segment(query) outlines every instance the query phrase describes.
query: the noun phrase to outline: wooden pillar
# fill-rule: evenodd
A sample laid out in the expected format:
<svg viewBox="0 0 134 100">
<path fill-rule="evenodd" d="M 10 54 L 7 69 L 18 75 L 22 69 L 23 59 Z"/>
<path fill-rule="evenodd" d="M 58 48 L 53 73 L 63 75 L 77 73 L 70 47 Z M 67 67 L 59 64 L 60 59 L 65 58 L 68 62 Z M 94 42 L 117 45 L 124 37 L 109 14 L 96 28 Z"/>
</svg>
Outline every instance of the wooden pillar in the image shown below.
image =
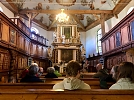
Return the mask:
<svg viewBox="0 0 134 100">
<path fill-rule="evenodd" d="M 102 32 L 102 36 L 104 36 L 105 32 L 105 14 L 101 13 L 100 21 L 101 25 Z"/>
<path fill-rule="evenodd" d="M 31 24 L 33 19 L 39 14 L 37 13 L 29 13 L 25 14 L 27 15 L 29 19 L 28 26 L 30 28 L 31 28 Z"/>
<path fill-rule="evenodd" d="M 28 27 L 31 28 L 31 21 L 32 13 L 28 13 L 25 15 L 27 15 L 29 19 L 28 20 Z"/>
<path fill-rule="evenodd" d="M 17 52 L 13 50 L 9 50 L 10 58 L 10 64 L 8 78 L 8 83 L 14 83 L 15 77 L 13 76 L 16 76 L 16 80 L 17 78 L 17 73 L 15 73 L 16 75 L 14 75 L 14 67 L 15 69 L 16 64 L 16 60 Z"/>
</svg>

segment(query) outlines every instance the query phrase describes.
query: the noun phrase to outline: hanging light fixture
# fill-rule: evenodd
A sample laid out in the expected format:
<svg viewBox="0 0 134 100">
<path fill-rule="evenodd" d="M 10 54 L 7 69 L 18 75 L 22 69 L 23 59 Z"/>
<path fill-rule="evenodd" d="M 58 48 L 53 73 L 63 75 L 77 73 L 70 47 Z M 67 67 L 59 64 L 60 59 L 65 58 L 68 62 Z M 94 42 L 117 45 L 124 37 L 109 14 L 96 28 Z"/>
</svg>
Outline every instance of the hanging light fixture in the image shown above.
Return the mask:
<svg viewBox="0 0 134 100">
<path fill-rule="evenodd" d="M 66 16 L 68 15 L 63 12 L 64 10 L 65 9 L 61 9 L 61 13 L 57 15 L 56 16 L 56 20 L 58 20 L 60 22 L 64 22 L 68 21 L 69 17 L 70 16 Z"/>
</svg>

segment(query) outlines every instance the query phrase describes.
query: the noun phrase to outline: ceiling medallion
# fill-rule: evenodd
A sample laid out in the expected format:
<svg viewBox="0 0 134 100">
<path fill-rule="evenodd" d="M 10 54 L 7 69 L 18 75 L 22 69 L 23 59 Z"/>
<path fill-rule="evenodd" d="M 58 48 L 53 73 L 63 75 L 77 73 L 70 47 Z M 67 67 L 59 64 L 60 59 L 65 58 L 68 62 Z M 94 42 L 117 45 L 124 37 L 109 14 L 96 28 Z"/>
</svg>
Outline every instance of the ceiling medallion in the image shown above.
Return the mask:
<svg viewBox="0 0 134 100">
<path fill-rule="evenodd" d="M 68 15 L 63 12 L 64 10 L 65 9 L 61 9 L 61 14 L 60 12 L 57 16 L 56 14 L 56 20 L 57 20 L 62 23 L 63 22 L 64 22 L 68 21 L 69 17 Z"/>
<path fill-rule="evenodd" d="M 56 0 L 57 3 L 63 6 L 70 6 L 75 5 L 73 4 L 77 1 L 75 0 Z"/>
</svg>

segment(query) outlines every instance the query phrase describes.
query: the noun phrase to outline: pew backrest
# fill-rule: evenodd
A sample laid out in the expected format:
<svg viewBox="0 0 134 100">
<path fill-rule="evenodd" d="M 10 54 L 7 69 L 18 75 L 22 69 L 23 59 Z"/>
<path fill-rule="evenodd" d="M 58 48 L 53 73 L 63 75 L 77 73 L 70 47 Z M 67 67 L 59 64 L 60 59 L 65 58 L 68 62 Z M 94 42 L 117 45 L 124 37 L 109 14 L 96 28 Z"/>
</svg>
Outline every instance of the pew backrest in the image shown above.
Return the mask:
<svg viewBox="0 0 134 100">
<path fill-rule="evenodd" d="M 60 90 L 56 91 L 58 90 L 44 89 L 13 89 L 15 90 L 11 89 L 0 89 L 0 100 L 134 100 L 134 90 L 108 90 L 98 89 L 82 90 L 75 90 L 71 91 L 65 90 Z"/>
</svg>

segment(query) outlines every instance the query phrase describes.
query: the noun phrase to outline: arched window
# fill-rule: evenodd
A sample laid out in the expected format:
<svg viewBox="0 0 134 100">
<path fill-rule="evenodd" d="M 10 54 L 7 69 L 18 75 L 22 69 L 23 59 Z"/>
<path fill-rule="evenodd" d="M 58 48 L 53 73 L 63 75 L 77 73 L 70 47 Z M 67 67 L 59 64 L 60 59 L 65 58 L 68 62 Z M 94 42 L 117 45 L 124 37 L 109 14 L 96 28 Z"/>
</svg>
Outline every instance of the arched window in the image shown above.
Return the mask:
<svg viewBox="0 0 134 100">
<path fill-rule="evenodd" d="M 128 15 L 134 8 L 134 7 L 130 7 L 128 11 L 127 12 Z"/>
<path fill-rule="evenodd" d="M 97 40 L 96 38 L 97 42 L 96 51 L 98 53 L 102 53 L 101 41 L 100 40 L 102 37 L 102 30 L 100 28 L 97 32 Z"/>
<path fill-rule="evenodd" d="M 2 6 L 1 8 L 0 6 L 0 11 L 3 12 Z"/>
<path fill-rule="evenodd" d="M 37 28 L 33 27 L 31 27 L 31 32 L 35 32 L 37 35 L 39 32 L 39 30 Z"/>
</svg>

